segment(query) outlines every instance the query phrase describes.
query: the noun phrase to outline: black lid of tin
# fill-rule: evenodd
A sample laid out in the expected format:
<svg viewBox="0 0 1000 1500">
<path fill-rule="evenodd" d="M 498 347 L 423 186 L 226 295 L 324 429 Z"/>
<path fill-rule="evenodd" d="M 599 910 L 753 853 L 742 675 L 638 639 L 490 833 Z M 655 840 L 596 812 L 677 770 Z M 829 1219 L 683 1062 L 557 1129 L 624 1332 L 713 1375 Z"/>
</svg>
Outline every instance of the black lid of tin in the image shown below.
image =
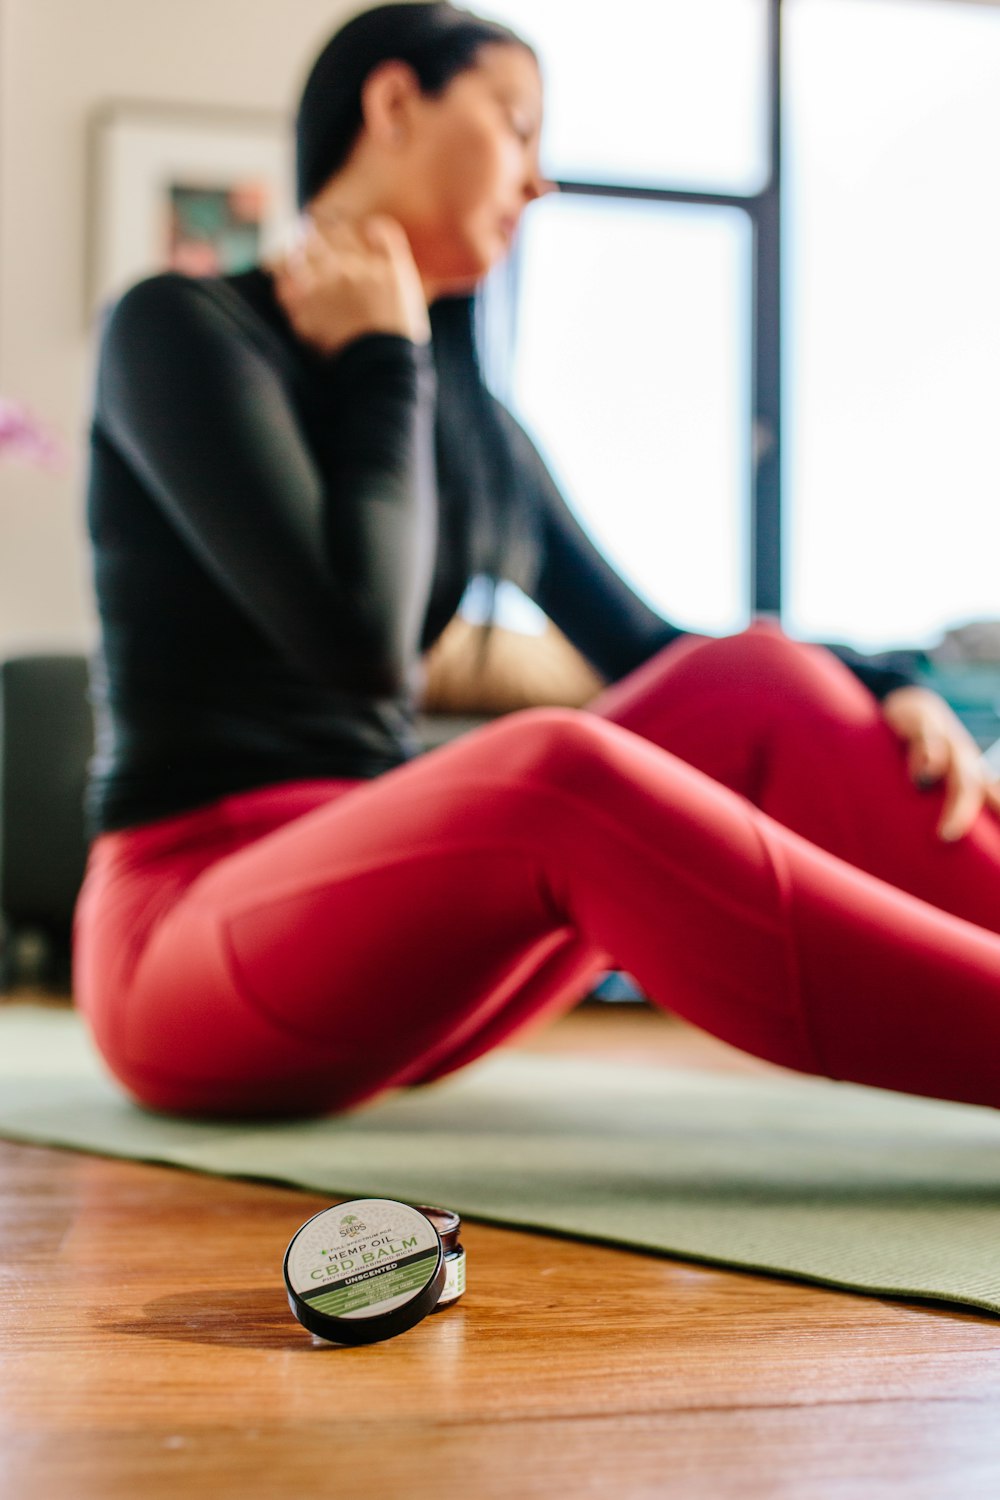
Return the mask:
<svg viewBox="0 0 1000 1500">
<path fill-rule="evenodd" d="M 440 1234 L 427 1216 L 412 1206 L 389 1199 L 360 1199 L 344 1202 L 314 1215 L 294 1234 L 285 1254 L 283 1270 L 290 1308 L 300 1323 L 316 1336 L 333 1343 L 357 1345 L 382 1341 L 412 1328 L 435 1308 L 444 1286 L 447 1271 Z"/>
</svg>

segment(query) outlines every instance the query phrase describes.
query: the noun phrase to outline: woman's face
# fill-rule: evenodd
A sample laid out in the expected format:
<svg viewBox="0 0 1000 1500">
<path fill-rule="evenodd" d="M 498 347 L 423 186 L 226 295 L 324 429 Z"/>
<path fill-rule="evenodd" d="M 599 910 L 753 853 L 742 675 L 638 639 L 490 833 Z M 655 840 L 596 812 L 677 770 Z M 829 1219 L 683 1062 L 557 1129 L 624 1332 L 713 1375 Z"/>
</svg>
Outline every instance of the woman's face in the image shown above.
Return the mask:
<svg viewBox="0 0 1000 1500">
<path fill-rule="evenodd" d="M 458 74 L 438 97 L 419 95 L 413 103 L 410 138 L 401 162 L 398 215 L 408 235 L 418 267 L 426 278 L 460 290 L 481 279 L 508 250 L 525 206 L 547 190 L 539 168 L 539 143 L 542 115 L 542 86 L 537 64 L 527 49 L 514 45 L 492 44 L 481 49 L 476 65 Z"/>
</svg>

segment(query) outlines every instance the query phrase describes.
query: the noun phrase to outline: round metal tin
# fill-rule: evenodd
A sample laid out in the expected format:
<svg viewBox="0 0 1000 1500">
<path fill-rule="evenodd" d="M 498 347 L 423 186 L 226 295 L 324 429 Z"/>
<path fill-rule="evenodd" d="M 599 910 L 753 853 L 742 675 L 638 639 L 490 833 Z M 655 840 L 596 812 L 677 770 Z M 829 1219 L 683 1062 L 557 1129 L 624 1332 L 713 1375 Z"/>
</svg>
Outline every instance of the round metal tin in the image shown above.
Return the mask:
<svg viewBox="0 0 1000 1500">
<path fill-rule="evenodd" d="M 412 1328 L 436 1307 L 445 1285 L 447 1269 L 441 1235 L 427 1213 L 396 1200 L 368 1198 L 348 1201 L 318 1212 L 299 1229 L 287 1247 L 283 1270 L 290 1308 L 300 1323 L 316 1336 L 333 1343 L 356 1345 L 379 1342 Z"/>
</svg>

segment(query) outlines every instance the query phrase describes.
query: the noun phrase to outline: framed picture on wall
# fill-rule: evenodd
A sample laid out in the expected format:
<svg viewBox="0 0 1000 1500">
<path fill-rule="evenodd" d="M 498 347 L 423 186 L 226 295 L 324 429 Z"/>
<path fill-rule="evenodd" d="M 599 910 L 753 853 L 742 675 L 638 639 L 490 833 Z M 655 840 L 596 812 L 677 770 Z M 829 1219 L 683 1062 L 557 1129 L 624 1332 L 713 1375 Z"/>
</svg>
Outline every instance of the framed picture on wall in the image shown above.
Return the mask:
<svg viewBox="0 0 1000 1500">
<path fill-rule="evenodd" d="M 279 114 L 147 104 L 116 103 L 104 106 L 92 121 L 89 211 L 88 311 L 90 315 L 138 279 L 168 268 L 196 276 L 244 270 L 276 247 L 295 217 L 291 123 Z"/>
</svg>

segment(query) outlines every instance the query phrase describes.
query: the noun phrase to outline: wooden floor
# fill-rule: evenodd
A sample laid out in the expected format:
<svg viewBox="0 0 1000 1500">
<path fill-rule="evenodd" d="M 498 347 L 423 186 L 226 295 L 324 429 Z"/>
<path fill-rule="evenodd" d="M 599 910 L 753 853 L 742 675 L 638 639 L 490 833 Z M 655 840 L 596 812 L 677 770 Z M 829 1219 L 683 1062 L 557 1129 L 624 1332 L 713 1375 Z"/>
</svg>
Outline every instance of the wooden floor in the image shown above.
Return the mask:
<svg viewBox="0 0 1000 1500">
<path fill-rule="evenodd" d="M 288 1314 L 279 1270 L 284 1247 L 299 1223 L 330 1200 L 167 1169 L 0 1143 L 0 1495 L 5 1500 L 154 1500 L 206 1496 L 216 1500 L 331 1496 L 385 1500 L 442 1500 L 446 1497 L 735 1497 L 855 1500 L 1000 1498 L 1000 1319 L 817 1289 L 792 1283 L 468 1223 L 469 1290 L 464 1301 L 387 1344 L 348 1351 L 314 1343 Z M 759 1071 L 768 1069 L 661 1016 L 584 1009 L 525 1046 Z"/>
</svg>

